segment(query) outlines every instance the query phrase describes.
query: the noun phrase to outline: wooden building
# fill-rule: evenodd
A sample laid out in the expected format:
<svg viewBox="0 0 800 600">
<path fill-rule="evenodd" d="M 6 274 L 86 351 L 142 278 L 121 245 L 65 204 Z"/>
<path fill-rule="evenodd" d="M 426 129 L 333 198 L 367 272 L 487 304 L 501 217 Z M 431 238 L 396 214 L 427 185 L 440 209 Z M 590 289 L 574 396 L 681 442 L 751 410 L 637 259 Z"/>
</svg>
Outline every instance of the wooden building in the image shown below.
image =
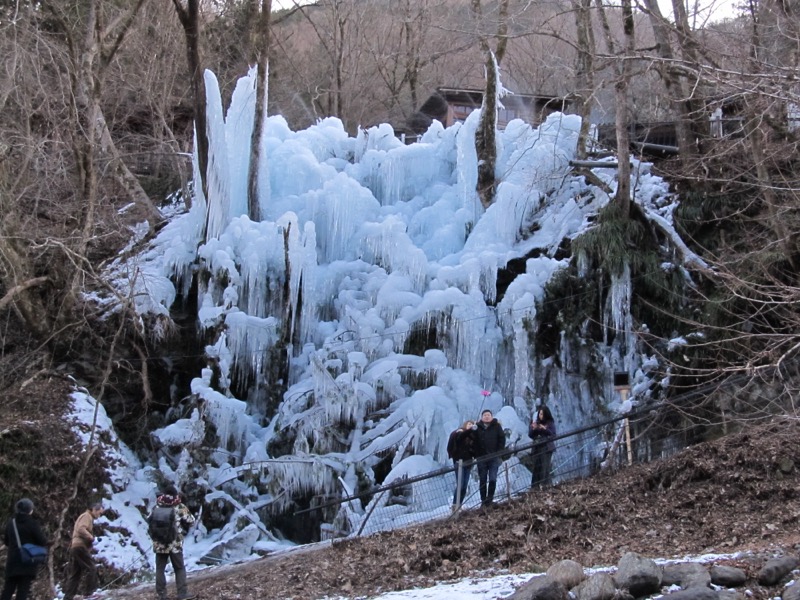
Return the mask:
<svg viewBox="0 0 800 600">
<path fill-rule="evenodd" d="M 446 127 L 465 120 L 470 113 L 482 106 L 483 91 L 472 89 L 438 88 L 409 120 L 407 134 L 419 135 L 425 132 L 433 120 L 438 120 Z M 532 125 L 539 125 L 551 112 L 566 111 L 568 107 L 568 101 L 562 97 L 516 93 L 504 96 L 501 101 L 503 108 L 498 109 L 498 126 L 503 129 L 511 120 L 519 118 Z"/>
</svg>

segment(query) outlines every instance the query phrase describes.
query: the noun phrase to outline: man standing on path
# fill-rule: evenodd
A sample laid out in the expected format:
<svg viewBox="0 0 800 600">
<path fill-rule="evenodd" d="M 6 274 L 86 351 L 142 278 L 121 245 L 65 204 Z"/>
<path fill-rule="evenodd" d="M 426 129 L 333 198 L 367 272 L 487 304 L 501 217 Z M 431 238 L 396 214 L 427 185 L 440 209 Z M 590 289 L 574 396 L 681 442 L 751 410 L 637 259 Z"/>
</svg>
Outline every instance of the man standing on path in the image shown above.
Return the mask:
<svg viewBox="0 0 800 600">
<path fill-rule="evenodd" d="M 95 538 L 93 531 L 93 522 L 103 514 L 104 509 L 101 503 L 97 502 L 90 505 L 88 509 L 78 517 L 74 525 L 69 553 L 69 560 L 67 580 L 64 586 L 64 600 L 73 600 L 81 581 L 85 574 L 85 582 L 86 596 L 92 596 L 98 585 L 97 569 L 92 554 L 92 548 Z"/>
<path fill-rule="evenodd" d="M 493 504 L 498 471 L 501 461 L 500 457 L 495 456 L 490 458 L 485 457 L 497 453 L 505 448 L 505 433 L 501 425 L 489 409 L 482 411 L 480 420 L 477 424 L 477 446 L 476 457 L 482 506 L 489 506 Z"/>
<path fill-rule="evenodd" d="M 167 600 L 167 587 L 165 571 L 168 562 L 172 564 L 178 595 L 176 600 L 190 600 L 196 597 L 188 592 L 186 580 L 186 573 L 183 554 L 183 539 L 195 519 L 186 506 L 182 504 L 180 495 L 174 485 L 168 485 L 156 500 L 156 506 L 148 518 L 149 530 L 156 556 L 156 593 L 158 600 Z"/>
</svg>

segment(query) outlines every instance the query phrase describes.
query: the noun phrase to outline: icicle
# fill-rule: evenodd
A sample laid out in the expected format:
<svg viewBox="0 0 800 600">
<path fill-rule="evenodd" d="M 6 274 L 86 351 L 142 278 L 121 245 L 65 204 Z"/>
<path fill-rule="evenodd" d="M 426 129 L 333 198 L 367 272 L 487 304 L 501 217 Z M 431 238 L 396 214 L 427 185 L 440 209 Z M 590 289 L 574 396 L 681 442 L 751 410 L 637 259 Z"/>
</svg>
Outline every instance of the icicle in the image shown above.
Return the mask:
<svg viewBox="0 0 800 600">
<path fill-rule="evenodd" d="M 267 367 L 264 361 L 269 351 L 279 340 L 278 330 L 278 321 L 274 317 L 262 318 L 250 316 L 242 312 L 236 311 L 227 314 L 225 320 L 228 334 L 229 346 L 233 355 L 234 363 L 239 378 L 245 379 L 251 374 L 266 375 Z"/>
<path fill-rule="evenodd" d="M 208 219 L 206 231 L 206 239 L 214 238 L 219 236 L 228 222 L 230 209 L 230 190 L 231 186 L 228 162 L 228 152 L 223 115 L 222 101 L 217 79 L 211 71 L 205 70 L 204 79 L 207 97 L 207 121 L 209 144 L 209 150 L 207 180 L 208 196 Z"/>
<path fill-rule="evenodd" d="M 248 75 L 239 79 L 232 95 L 231 102 L 225 117 L 225 137 L 230 177 L 230 199 L 229 218 L 235 218 L 248 214 L 248 175 L 251 152 L 250 142 L 253 128 L 255 109 L 256 66 L 249 68 Z"/>
</svg>

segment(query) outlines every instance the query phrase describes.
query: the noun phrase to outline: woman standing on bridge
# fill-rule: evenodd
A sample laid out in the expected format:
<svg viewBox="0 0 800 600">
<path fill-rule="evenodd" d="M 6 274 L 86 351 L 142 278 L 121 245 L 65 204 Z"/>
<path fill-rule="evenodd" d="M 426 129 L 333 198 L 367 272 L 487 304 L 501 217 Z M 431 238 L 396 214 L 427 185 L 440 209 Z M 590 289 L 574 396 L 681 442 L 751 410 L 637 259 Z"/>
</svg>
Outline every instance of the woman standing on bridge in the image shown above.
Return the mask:
<svg viewBox="0 0 800 600">
<path fill-rule="evenodd" d="M 458 429 L 452 432 L 449 438 L 447 446 L 448 456 L 453 460 L 456 471 L 456 486 L 451 511 L 454 512 L 459 509 L 466 495 L 470 474 L 474 461 L 476 446 L 476 427 L 473 421 L 468 420 Z"/>
<path fill-rule="evenodd" d="M 553 439 L 557 434 L 555 423 L 551 412 L 547 406 L 541 405 L 537 412 L 537 417 L 531 422 L 528 434 L 531 439 L 537 442 L 532 448 L 533 464 L 533 471 L 531 487 L 537 486 L 542 487 L 550 484 L 552 455 L 556 448 Z"/>
</svg>

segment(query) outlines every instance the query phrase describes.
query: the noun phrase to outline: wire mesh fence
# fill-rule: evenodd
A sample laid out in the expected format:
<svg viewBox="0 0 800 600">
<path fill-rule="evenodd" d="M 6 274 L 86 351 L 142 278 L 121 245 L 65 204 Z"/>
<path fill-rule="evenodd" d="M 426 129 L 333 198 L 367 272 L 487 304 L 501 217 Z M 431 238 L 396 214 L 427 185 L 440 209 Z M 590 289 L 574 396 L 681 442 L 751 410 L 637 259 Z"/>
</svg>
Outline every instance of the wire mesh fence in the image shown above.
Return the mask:
<svg viewBox="0 0 800 600">
<path fill-rule="evenodd" d="M 724 392 L 709 401 L 711 391 L 720 392 L 722 386 L 716 384 L 674 398 L 668 403 L 641 409 L 552 437 L 556 447 L 546 481 L 533 481 L 534 464 L 544 448 L 541 442 L 517 443 L 495 454 L 425 472 L 410 470 L 408 474 L 368 490 L 314 505 L 298 512 L 294 516 L 308 515 L 321 522 L 320 539 L 364 535 L 448 517 L 453 513 L 480 507 L 483 501 L 481 490 L 493 492 L 493 502 L 503 502 L 529 492 L 537 485 L 549 485 L 667 457 L 696 442 L 728 433 L 731 428 L 726 418 L 727 403 Z M 763 416 L 785 409 L 764 398 L 765 406 L 748 406 L 749 415 L 757 413 Z M 737 391 L 747 377 L 728 378 L 724 386 Z M 490 491 L 489 483 L 493 478 L 495 482 Z"/>
</svg>

